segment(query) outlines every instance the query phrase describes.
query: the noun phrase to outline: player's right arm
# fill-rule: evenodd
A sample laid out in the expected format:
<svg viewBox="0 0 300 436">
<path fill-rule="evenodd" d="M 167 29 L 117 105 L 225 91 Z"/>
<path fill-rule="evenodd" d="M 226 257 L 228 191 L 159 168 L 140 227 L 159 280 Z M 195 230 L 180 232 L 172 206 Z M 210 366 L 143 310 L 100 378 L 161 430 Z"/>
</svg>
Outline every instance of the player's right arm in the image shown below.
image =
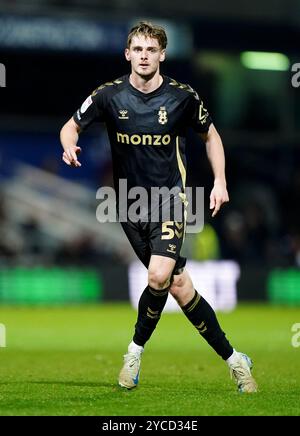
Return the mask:
<svg viewBox="0 0 300 436">
<path fill-rule="evenodd" d="M 62 128 L 60 132 L 60 138 L 62 146 L 64 150 L 63 154 L 62 159 L 67 165 L 76 167 L 80 167 L 81 163 L 78 160 L 78 156 L 81 152 L 81 148 L 77 146 L 78 141 L 79 137 L 79 134 L 81 130 L 80 128 L 74 120 L 73 116 Z"/>
<path fill-rule="evenodd" d="M 60 136 L 61 143 L 64 150 L 62 159 L 67 165 L 71 165 L 75 167 L 79 167 L 82 165 L 78 160 L 78 156 L 81 152 L 81 148 L 77 146 L 79 137 L 79 133 L 87 128 L 95 121 L 103 121 L 106 102 L 105 97 L 105 91 L 104 93 L 105 85 L 98 87 L 90 96 L 88 96 L 79 109 L 75 112 L 73 116 L 61 129 Z"/>
</svg>

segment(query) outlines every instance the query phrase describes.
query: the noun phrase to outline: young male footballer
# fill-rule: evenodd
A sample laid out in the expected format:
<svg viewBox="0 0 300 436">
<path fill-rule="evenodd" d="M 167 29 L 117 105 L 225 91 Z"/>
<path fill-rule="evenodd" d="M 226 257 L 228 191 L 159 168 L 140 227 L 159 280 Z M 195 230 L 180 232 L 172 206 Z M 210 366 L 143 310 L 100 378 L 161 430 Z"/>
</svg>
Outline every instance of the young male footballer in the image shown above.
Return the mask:
<svg viewBox="0 0 300 436">
<path fill-rule="evenodd" d="M 61 141 L 63 148 L 63 160 L 68 166 L 81 167 L 78 156 L 81 150 L 77 145 L 79 133 L 94 122 L 105 122 L 111 145 L 115 187 L 117 191 L 120 179 L 126 180 L 128 190 L 134 187 L 144 187 L 149 193 L 152 187 L 178 188 L 178 193 L 171 198 L 169 219 L 150 220 L 151 211 L 146 212 L 145 219 L 136 222 L 128 217 L 127 221 L 121 223 L 130 243 L 138 256 L 148 270 L 148 283 L 139 300 L 137 321 L 133 338 L 124 357 L 124 364 L 119 375 L 119 385 L 128 389 L 134 388 L 138 385 L 142 353 L 159 320 L 169 293 L 174 297 L 185 315 L 201 335 L 222 359 L 226 361 L 240 392 L 257 392 L 257 385 L 251 374 L 252 361 L 248 356 L 235 350 L 229 342 L 219 324 L 214 311 L 205 299 L 197 292 L 185 267 L 186 259 L 180 256 L 185 230 L 184 212 L 181 219 L 174 218 L 175 206 L 182 205 L 182 210 L 186 205 L 185 189 L 186 173 L 185 142 L 187 128 L 192 127 L 205 142 L 207 154 L 214 176 L 214 184 L 210 196 L 210 208 L 214 217 L 222 204 L 229 201 L 226 185 L 224 152 L 221 139 L 203 102 L 189 85 L 182 84 L 160 73 L 160 64 L 166 57 L 167 36 L 163 28 L 148 22 L 140 22 L 129 32 L 125 54 L 126 59 L 131 65 L 131 73 L 100 86 L 85 100 L 81 107 L 61 129 Z M 155 207 L 161 212 L 163 201 L 158 197 Z M 119 200 L 117 207 L 119 215 L 123 206 Z"/>
</svg>

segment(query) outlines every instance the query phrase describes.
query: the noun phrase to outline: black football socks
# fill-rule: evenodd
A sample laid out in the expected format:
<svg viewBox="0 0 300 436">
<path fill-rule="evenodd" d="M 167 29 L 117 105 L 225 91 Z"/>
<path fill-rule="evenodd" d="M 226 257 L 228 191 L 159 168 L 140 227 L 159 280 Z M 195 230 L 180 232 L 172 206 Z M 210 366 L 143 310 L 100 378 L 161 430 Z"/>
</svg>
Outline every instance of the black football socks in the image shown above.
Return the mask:
<svg viewBox="0 0 300 436">
<path fill-rule="evenodd" d="M 195 294 L 193 298 L 189 303 L 182 307 L 183 312 L 189 320 L 196 328 L 201 335 L 216 352 L 225 360 L 229 358 L 233 354 L 233 349 L 226 337 L 219 324 L 214 311 L 207 301 L 195 291 Z"/>
<path fill-rule="evenodd" d="M 134 343 L 138 345 L 143 346 L 148 340 L 155 329 L 167 300 L 169 287 L 161 290 L 157 290 L 147 285 L 140 298 L 138 308 L 138 315 L 137 322 L 135 326 L 135 333 L 133 339 Z"/>
</svg>

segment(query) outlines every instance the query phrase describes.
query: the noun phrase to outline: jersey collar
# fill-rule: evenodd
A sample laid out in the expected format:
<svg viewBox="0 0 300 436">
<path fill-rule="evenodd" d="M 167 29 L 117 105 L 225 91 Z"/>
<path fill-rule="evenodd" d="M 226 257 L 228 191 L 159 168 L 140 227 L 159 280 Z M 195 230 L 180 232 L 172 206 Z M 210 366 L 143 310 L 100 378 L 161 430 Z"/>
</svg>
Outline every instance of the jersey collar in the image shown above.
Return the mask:
<svg viewBox="0 0 300 436">
<path fill-rule="evenodd" d="M 140 96 L 146 99 L 147 99 L 150 97 L 158 95 L 163 91 L 168 82 L 167 77 L 163 75 L 162 76 L 163 80 L 160 86 L 153 91 L 149 93 L 145 93 L 141 91 L 140 91 L 131 84 L 129 78 L 130 74 L 129 74 L 125 77 L 127 77 L 127 80 L 129 88 L 133 94 Z"/>
</svg>

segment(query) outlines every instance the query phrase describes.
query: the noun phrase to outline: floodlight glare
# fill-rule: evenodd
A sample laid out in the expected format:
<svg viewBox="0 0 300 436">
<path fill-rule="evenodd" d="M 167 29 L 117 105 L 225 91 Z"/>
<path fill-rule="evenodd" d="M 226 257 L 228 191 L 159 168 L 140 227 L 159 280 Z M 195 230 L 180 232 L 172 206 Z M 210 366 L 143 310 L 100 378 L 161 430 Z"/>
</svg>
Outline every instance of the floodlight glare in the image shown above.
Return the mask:
<svg viewBox="0 0 300 436">
<path fill-rule="evenodd" d="M 240 58 L 242 65 L 247 68 L 251 69 L 266 70 L 281 71 L 285 71 L 289 70 L 290 63 L 289 58 L 285 55 L 281 53 L 271 52 L 255 52 L 247 51 L 241 53 Z"/>
</svg>

